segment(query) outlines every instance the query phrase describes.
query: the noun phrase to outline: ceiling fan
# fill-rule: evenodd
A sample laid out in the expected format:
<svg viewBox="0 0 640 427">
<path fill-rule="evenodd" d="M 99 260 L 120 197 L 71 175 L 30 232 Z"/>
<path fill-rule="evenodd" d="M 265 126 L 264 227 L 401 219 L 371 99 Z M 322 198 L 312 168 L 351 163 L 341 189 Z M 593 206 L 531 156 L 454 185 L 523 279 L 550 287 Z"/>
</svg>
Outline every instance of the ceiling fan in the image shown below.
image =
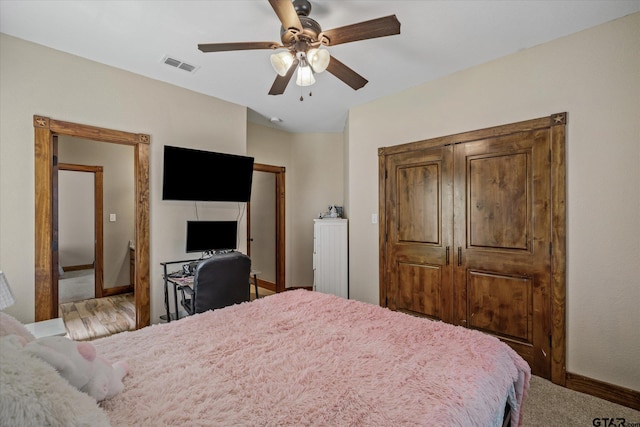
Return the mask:
<svg viewBox="0 0 640 427">
<path fill-rule="evenodd" d="M 308 17 L 312 5 L 306 0 L 268 0 L 281 22 L 281 44 L 274 42 L 243 42 L 199 44 L 198 49 L 205 53 L 212 52 L 264 49 L 287 49 L 271 55 L 271 63 L 278 74 L 269 92 L 270 96 L 283 94 L 296 69 L 298 71 L 296 81 L 297 86 L 308 86 L 315 83 L 314 73 L 320 73 L 326 70 L 355 90 L 359 89 L 368 83 L 366 79 L 335 58 L 323 47 L 380 37 L 400 34 L 400 23 L 395 15 L 375 19 L 324 31 L 316 21 Z"/>
</svg>

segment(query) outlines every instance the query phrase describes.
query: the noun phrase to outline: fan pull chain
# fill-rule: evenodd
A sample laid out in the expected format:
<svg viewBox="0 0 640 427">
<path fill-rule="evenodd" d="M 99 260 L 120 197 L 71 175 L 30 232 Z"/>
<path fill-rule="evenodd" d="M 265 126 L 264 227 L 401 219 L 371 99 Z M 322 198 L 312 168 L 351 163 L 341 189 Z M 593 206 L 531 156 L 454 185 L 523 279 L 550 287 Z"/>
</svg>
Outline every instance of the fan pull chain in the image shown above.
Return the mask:
<svg viewBox="0 0 640 427">
<path fill-rule="evenodd" d="M 301 103 L 304 99 L 303 96 L 301 95 L 303 94 L 301 94 L 299 99 Z M 310 90 L 309 95 L 310 98 L 312 96 L 312 92 Z M 302 88 L 301 91 L 302 93 Z"/>
</svg>

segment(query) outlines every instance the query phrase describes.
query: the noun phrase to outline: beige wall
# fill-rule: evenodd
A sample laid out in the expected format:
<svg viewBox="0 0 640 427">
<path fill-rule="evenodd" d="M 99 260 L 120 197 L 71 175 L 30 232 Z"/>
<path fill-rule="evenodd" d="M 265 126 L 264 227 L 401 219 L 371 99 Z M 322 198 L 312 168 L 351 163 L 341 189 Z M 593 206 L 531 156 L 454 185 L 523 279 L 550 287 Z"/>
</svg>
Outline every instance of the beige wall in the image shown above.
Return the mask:
<svg viewBox="0 0 640 427">
<path fill-rule="evenodd" d="M 568 251 L 567 256 L 567 367 L 568 371 L 633 389 L 640 390 L 640 252 L 640 48 L 640 13 L 624 18 L 466 70 L 350 110 L 348 134 L 348 184 L 350 223 L 350 279 L 352 298 L 378 303 L 378 226 L 371 224 L 371 213 L 377 212 L 377 148 L 545 116 L 558 112 L 568 111 L 567 170 Z"/>
<path fill-rule="evenodd" d="M 313 282 L 313 220 L 331 204 L 342 205 L 344 200 L 343 189 L 343 149 L 344 139 L 343 134 L 329 133 L 303 134 L 292 134 L 268 127 L 249 123 L 247 134 L 247 151 L 249 155 L 254 156 L 257 163 L 261 163 L 286 167 L 286 277 L 286 286 L 311 286 Z"/>
<path fill-rule="evenodd" d="M 95 232 L 94 219 L 95 215 L 94 202 L 94 174 L 90 173 L 64 170 L 60 170 L 58 174 L 58 229 L 59 265 L 66 268 L 76 266 L 90 265 L 94 263 L 95 257 Z"/>
<path fill-rule="evenodd" d="M 32 115 L 37 114 L 68 121 L 125 131 L 150 134 L 150 267 L 151 322 L 155 323 L 164 310 L 160 262 L 184 258 L 186 221 L 196 219 L 194 202 L 161 201 L 163 144 L 239 154 L 246 152 L 246 108 L 37 45 L 2 34 L 0 38 L 0 268 L 5 272 L 18 302 L 5 311 L 24 322 L 32 322 L 34 315 L 34 154 Z M 235 203 L 197 203 L 200 220 L 236 220 L 240 206 Z M 243 217 L 240 235 L 241 249 L 246 249 L 245 219 Z"/>
<path fill-rule="evenodd" d="M 102 218 L 103 232 L 103 287 L 106 288 L 130 285 L 129 271 L 130 267 L 129 240 L 135 240 L 135 193 L 134 170 L 134 150 L 131 146 L 98 142 L 63 136 L 59 138 L 58 149 L 58 162 L 103 167 L 103 214 Z M 94 224 L 93 217 L 87 218 L 91 213 L 84 211 L 73 211 L 73 209 L 65 209 L 61 192 L 59 201 L 60 223 L 60 259 L 63 266 L 88 263 L 66 264 L 64 259 L 66 242 L 62 238 L 63 219 L 69 224 L 68 230 L 74 229 L 73 224 L 88 220 L 92 228 L 90 235 L 90 246 L 87 251 L 92 264 L 94 257 L 93 238 L 94 234 L 93 230 Z M 110 221 L 109 214 L 116 214 L 116 221 Z M 89 191 L 93 202 L 93 186 Z M 63 217 L 63 208 L 66 215 L 74 215 L 67 218 Z M 93 185 L 93 174 L 89 175 Z"/>
</svg>

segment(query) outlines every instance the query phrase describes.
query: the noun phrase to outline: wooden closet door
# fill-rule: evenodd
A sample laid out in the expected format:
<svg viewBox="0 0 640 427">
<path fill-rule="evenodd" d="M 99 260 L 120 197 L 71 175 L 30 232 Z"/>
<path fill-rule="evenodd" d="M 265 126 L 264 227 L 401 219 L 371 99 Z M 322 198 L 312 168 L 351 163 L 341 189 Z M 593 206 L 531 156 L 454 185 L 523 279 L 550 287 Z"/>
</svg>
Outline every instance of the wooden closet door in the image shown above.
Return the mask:
<svg viewBox="0 0 640 427">
<path fill-rule="evenodd" d="M 387 304 L 389 308 L 451 322 L 453 313 L 451 249 L 452 223 L 452 146 L 447 146 L 389 155 L 387 159 L 386 180 L 386 207 L 387 217 L 386 226 L 387 252 Z"/>
<path fill-rule="evenodd" d="M 533 130 L 496 138 L 485 139 L 456 145 L 454 151 L 454 238 L 455 254 L 454 277 L 454 323 L 494 334 L 512 346 L 532 367 L 533 373 L 550 378 L 550 249 L 551 236 L 550 221 L 550 139 L 548 130 Z"/>
</svg>

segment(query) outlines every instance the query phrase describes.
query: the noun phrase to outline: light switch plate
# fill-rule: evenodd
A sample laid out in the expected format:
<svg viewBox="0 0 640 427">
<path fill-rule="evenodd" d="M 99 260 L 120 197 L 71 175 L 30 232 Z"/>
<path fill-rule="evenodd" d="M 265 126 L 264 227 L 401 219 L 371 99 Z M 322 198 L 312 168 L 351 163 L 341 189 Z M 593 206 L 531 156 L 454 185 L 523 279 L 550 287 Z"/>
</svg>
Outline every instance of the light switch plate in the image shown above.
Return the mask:
<svg viewBox="0 0 640 427">
<path fill-rule="evenodd" d="M 109 221 L 112 222 L 116 222 L 116 215 L 115 213 L 111 213 L 109 216 Z"/>
<path fill-rule="evenodd" d="M 378 214 L 374 213 L 372 213 L 371 216 L 371 223 L 373 224 L 377 224 L 378 222 Z"/>
</svg>

